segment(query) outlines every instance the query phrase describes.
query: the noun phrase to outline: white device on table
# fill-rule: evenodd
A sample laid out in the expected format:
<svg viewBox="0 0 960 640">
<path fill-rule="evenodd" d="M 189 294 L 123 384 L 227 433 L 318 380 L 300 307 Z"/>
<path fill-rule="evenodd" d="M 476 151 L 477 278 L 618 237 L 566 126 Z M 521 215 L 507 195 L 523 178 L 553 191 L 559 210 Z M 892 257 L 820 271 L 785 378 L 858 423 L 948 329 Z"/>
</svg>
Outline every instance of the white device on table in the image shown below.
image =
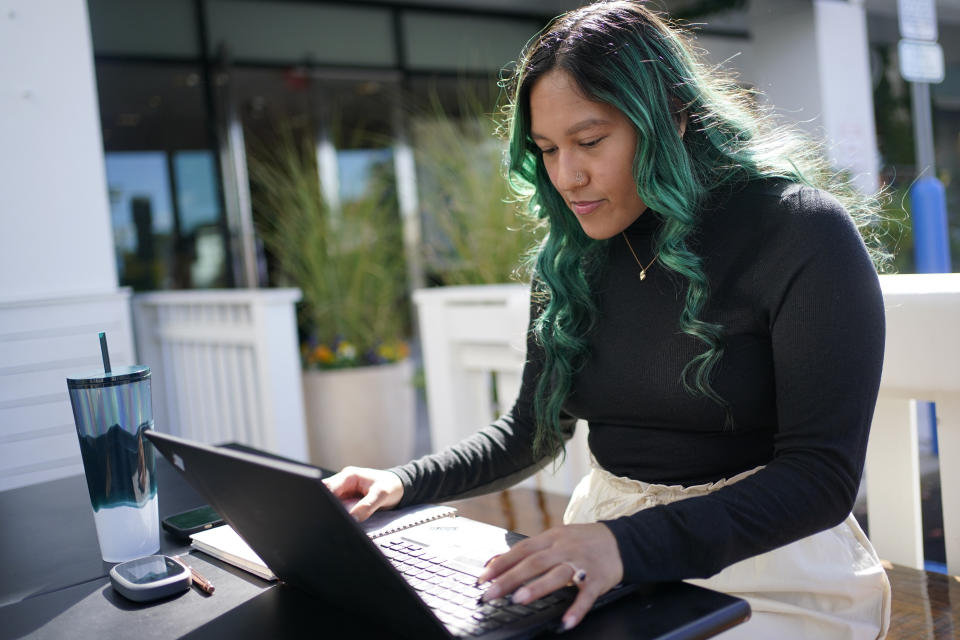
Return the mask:
<svg viewBox="0 0 960 640">
<path fill-rule="evenodd" d="M 150 601 L 170 596 L 189 589 L 192 581 L 190 570 L 182 564 L 164 555 L 151 555 L 115 565 L 109 572 L 111 583 L 115 590 L 128 599 L 139 602 Z"/>
</svg>

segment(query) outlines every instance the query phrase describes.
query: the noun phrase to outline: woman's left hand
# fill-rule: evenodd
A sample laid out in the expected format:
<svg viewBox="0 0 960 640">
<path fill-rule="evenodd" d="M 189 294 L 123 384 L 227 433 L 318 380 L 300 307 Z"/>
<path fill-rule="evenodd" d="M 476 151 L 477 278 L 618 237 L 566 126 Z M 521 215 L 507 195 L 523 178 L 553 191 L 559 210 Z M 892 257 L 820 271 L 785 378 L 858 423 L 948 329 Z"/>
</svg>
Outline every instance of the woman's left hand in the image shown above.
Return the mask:
<svg viewBox="0 0 960 640">
<path fill-rule="evenodd" d="M 565 586 L 574 580 L 575 568 L 585 572 L 583 579 L 578 582 L 579 594 L 563 616 L 562 623 L 565 629 L 570 629 L 581 621 L 598 597 L 622 581 L 623 568 L 616 540 L 609 528 L 600 523 L 568 525 L 552 528 L 541 534 L 521 541 L 507 552 L 492 559 L 478 579 L 478 583 L 493 581 L 482 597 L 486 601 L 513 593 L 512 602 L 526 604 Z"/>
</svg>

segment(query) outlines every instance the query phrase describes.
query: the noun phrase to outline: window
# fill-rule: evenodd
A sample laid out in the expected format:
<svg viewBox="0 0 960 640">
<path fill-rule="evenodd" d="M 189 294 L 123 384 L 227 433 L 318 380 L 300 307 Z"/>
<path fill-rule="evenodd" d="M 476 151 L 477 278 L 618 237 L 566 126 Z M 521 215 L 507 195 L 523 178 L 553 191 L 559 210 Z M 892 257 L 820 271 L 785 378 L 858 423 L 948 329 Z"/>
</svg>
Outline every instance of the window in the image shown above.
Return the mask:
<svg viewBox="0 0 960 640">
<path fill-rule="evenodd" d="M 121 285 L 140 290 L 226 287 L 231 284 L 227 246 L 216 159 L 207 128 L 207 119 L 199 69 L 193 64 L 137 64 L 101 61 L 97 63 L 98 88 L 118 273 Z"/>
</svg>

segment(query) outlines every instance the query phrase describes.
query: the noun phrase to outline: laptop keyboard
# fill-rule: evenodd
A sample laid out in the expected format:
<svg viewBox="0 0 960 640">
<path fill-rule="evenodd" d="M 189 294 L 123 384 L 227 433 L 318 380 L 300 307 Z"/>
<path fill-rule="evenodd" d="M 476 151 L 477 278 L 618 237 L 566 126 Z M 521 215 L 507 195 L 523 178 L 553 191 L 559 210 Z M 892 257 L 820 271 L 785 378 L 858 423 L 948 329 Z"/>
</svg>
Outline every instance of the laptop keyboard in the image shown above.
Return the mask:
<svg viewBox="0 0 960 640">
<path fill-rule="evenodd" d="M 452 634 L 459 636 L 478 636 L 494 630 L 502 626 L 552 608 L 558 608 L 570 599 L 557 594 L 552 594 L 525 605 L 514 604 L 507 598 L 499 598 L 483 604 L 479 599 L 484 591 L 475 585 L 476 577 L 445 565 L 443 558 L 418 545 L 396 539 L 377 543 L 383 553 L 445 625 Z"/>
</svg>

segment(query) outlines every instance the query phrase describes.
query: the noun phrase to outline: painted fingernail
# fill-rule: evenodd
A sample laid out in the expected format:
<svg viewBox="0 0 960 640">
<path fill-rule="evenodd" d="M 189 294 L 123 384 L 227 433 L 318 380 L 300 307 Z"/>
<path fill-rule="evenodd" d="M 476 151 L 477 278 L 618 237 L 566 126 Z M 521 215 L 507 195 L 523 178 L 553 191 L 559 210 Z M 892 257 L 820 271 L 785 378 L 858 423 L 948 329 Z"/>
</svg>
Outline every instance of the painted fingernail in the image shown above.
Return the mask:
<svg viewBox="0 0 960 640">
<path fill-rule="evenodd" d="M 512 601 L 518 604 L 526 604 L 530 597 L 530 593 L 527 588 L 523 587 L 516 591 L 512 596 Z"/>
<path fill-rule="evenodd" d="M 574 627 L 576 623 L 575 617 L 571 615 L 572 616 L 567 616 L 563 618 L 562 623 L 563 621 L 563 627 L 564 631 L 568 631 Z"/>
</svg>

